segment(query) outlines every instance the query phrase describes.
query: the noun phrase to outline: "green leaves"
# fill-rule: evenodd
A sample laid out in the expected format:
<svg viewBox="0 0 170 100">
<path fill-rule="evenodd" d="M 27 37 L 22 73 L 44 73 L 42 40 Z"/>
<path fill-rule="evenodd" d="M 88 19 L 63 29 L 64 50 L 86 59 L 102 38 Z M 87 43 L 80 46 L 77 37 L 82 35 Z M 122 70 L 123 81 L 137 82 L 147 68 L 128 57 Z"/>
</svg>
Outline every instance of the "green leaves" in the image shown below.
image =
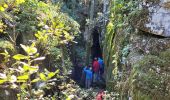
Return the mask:
<svg viewBox="0 0 170 100">
<path fill-rule="evenodd" d="M 8 8 L 8 5 L 4 3 L 5 4 L 1 3 L 3 4 L 0 4 L 0 12 L 3 11 L 1 12 L 5 11 L 6 8 Z M 2 2 L 2 1 L 1 0 L 1 2 Z"/>
<path fill-rule="evenodd" d="M 50 79 L 54 76 L 59 73 L 59 70 L 54 71 L 56 72 L 49 72 L 48 75 L 48 79 Z"/>
<path fill-rule="evenodd" d="M 26 46 L 21 44 L 21 46 L 28 55 L 32 55 L 36 53 L 37 53 L 37 49 L 35 47 L 31 46 Z"/>
<path fill-rule="evenodd" d="M 48 50 L 50 49 L 55 47 L 55 48 L 59 49 L 57 53 L 55 51 L 55 60 L 60 60 L 61 56 L 61 52 L 59 47 L 62 40 L 62 45 L 69 42 L 69 41 L 73 41 L 74 37 L 79 31 L 79 24 L 67 15 L 59 11 L 60 9 L 59 5 L 57 4 L 55 5 L 47 3 L 43 1 L 37 0 L 1 0 L 0 5 L 0 16 L 8 22 L 5 23 L 1 21 L 0 22 L 0 33 L 4 33 L 6 39 L 11 39 L 6 42 L 3 41 L 5 40 L 0 41 L 0 45 L 3 49 L 12 50 L 16 50 L 15 45 L 16 41 L 15 40 L 18 35 L 18 33 L 22 33 L 23 36 L 28 35 L 28 36 L 27 40 L 23 40 L 27 42 L 30 38 L 29 36 L 33 36 L 35 33 L 35 37 L 37 38 L 36 42 L 31 45 L 32 46 L 21 44 L 21 47 L 25 52 L 21 54 L 16 54 L 16 52 L 12 52 L 12 57 L 10 57 L 10 55 L 6 50 L 4 53 L 0 53 L 5 56 L 5 60 L 3 61 L 4 65 L 5 65 L 9 66 L 4 70 L 2 77 L 0 77 L 0 84 L 5 83 L 7 83 L 13 88 L 17 86 L 15 84 L 19 85 L 16 87 L 22 87 L 20 88 L 16 88 L 23 93 L 20 96 L 31 95 L 32 97 L 31 90 L 31 83 L 34 83 L 40 81 L 44 81 L 44 83 L 47 83 L 49 79 L 53 78 L 59 71 L 58 69 L 56 72 L 39 72 L 39 62 L 45 59 L 45 57 L 39 57 L 39 55 L 43 55 L 50 54 L 52 53 Z M 44 50 L 43 53 L 37 53 L 37 50 L 38 51 L 36 47 L 40 47 L 40 50 Z M 13 30 L 11 29 L 14 27 L 14 23 L 19 23 L 15 25 L 15 35 Z M 31 75 L 35 75 L 35 77 L 31 79 L 30 78 Z M 6 11 L 9 7 L 10 12 Z M 6 25 L 6 23 L 12 25 Z M 12 41 L 13 42 L 8 42 L 8 41 Z M 59 63 L 58 62 L 57 67 Z M 28 44 L 30 43 L 25 43 Z"/>
<path fill-rule="evenodd" d="M 59 73 L 59 70 L 57 70 L 54 72 L 48 72 L 47 69 L 45 75 L 44 73 L 40 73 L 39 75 L 42 80 L 45 81 L 49 80 L 50 79 L 54 76 Z"/>
<path fill-rule="evenodd" d="M 25 2 L 25 0 L 15 0 L 15 3 L 18 5 Z"/>
</svg>

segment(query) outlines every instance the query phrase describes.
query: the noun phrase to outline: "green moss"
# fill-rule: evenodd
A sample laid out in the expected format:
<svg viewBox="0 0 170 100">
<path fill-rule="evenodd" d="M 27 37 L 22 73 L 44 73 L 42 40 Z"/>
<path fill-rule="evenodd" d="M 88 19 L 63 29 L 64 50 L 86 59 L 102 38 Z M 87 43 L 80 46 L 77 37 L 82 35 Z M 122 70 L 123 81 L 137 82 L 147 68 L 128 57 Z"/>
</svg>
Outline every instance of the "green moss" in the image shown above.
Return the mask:
<svg viewBox="0 0 170 100">
<path fill-rule="evenodd" d="M 166 62 L 162 59 L 161 60 L 158 56 L 150 55 L 146 55 L 148 56 L 144 56 L 143 59 L 137 62 L 136 63 L 134 66 L 135 67 L 141 68 L 139 67 L 143 68 L 147 66 L 148 66 L 148 68 L 152 66 L 152 65 L 163 66 L 164 64 L 162 63 Z"/>
<path fill-rule="evenodd" d="M 165 60 L 164 65 L 166 66 L 170 66 L 170 49 L 169 49 L 165 51 L 160 53 L 159 56 L 160 58 Z"/>
<path fill-rule="evenodd" d="M 168 50 L 169 51 L 161 52 L 159 56 L 149 55 L 143 57 L 142 60 L 139 61 L 135 63 L 133 67 L 135 71 L 135 73 L 133 76 L 133 80 L 131 80 L 133 84 L 131 85 L 134 97 L 132 98 L 134 99 L 138 98 L 138 100 L 158 100 L 162 98 L 162 99 L 166 100 L 170 99 L 170 98 L 167 97 L 167 94 L 169 94 L 169 91 L 165 89 L 168 87 L 169 82 L 167 81 L 170 77 L 166 75 L 169 73 L 166 68 L 170 57 L 170 51 Z M 140 96 L 137 95 L 138 91 Z M 148 97 L 152 99 L 147 99 Z"/>
</svg>

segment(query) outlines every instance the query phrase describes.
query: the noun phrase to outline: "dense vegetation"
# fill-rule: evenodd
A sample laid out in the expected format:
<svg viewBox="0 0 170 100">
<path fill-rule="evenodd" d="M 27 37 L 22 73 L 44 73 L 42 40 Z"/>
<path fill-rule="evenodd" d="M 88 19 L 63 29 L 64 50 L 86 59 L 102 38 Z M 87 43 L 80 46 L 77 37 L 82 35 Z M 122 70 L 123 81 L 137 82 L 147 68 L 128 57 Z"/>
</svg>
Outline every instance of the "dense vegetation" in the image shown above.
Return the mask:
<svg viewBox="0 0 170 100">
<path fill-rule="evenodd" d="M 5 1 L 0 3 L 0 37 L 1 35 L 0 45 L 1 57 L 0 55 L 2 71 L 1 72 L 1 78 L 0 83 L 8 86 L 9 88 L 16 89 L 18 93 L 18 99 L 35 98 L 41 98 L 44 94 L 43 89 L 48 88 L 52 85 L 51 78 L 55 79 L 61 77 L 58 75 L 65 75 L 69 69 L 72 65 L 70 60 L 68 51 L 67 46 L 74 42 L 73 39 L 78 36 L 79 28 L 79 24 L 71 18 L 65 13 L 62 13 L 60 9 L 60 3 L 56 3 L 34 0 L 13 0 Z M 38 82 L 45 83 L 40 87 Z M 46 62 L 42 62 L 43 59 Z"/>
<path fill-rule="evenodd" d="M 58 99 L 65 100 L 71 100 L 71 98 L 78 99 L 95 99 L 96 94 L 100 91 L 100 87 L 89 89 L 82 89 L 69 77 L 70 73 L 74 74 L 74 68 L 81 67 L 85 65 L 91 64 L 93 57 L 93 53 L 92 48 L 94 41 L 93 39 L 98 39 L 105 65 L 105 81 L 106 87 L 105 94 L 106 92 L 105 99 L 124 100 L 130 99 L 137 100 L 169 100 L 170 96 L 170 77 L 169 73 L 170 59 L 170 45 L 169 38 L 151 34 L 150 31 L 140 29 L 141 25 L 138 23 L 144 23 L 146 19 L 144 19 L 145 16 L 149 17 L 148 5 L 156 7 L 156 5 L 162 0 L 1 0 L 0 3 L 0 85 L 0 93 L 3 100 L 7 99 L 10 100 L 43 99 L 49 100 L 50 99 L 54 100 Z M 98 32 L 99 37 L 92 37 Z M 9 93 L 5 92 L 8 90 Z"/>
</svg>

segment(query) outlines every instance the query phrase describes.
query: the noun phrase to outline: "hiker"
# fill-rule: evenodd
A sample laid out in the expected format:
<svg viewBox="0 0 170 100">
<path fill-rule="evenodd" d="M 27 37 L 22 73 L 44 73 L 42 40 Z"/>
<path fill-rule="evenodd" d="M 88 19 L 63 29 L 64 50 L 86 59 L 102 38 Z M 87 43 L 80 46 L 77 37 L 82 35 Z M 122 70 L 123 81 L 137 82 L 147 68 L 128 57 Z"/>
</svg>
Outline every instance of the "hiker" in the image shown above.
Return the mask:
<svg viewBox="0 0 170 100">
<path fill-rule="evenodd" d="M 102 59 L 100 58 L 98 58 L 98 62 L 100 67 L 99 68 L 99 78 L 102 79 L 102 76 L 104 72 L 104 63 Z"/>
<path fill-rule="evenodd" d="M 85 71 L 87 68 L 87 66 L 85 66 L 82 71 L 81 82 L 80 82 L 83 87 L 85 87 L 85 79 L 86 75 Z"/>
<path fill-rule="evenodd" d="M 93 74 L 94 72 L 93 80 L 94 84 L 98 79 L 99 69 L 99 64 L 96 57 L 94 58 L 93 67 Z"/>
<path fill-rule="evenodd" d="M 90 66 L 88 66 L 87 69 L 85 69 L 86 78 L 85 85 L 87 89 L 90 88 L 92 81 L 93 75 L 92 70 Z"/>
</svg>

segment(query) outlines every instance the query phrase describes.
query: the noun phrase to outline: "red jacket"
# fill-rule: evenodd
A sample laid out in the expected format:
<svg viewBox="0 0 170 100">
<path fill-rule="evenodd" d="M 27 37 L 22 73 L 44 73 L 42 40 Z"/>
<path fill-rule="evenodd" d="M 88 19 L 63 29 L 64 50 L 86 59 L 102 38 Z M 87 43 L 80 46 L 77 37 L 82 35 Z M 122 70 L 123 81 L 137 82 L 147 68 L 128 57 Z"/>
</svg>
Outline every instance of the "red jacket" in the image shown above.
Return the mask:
<svg viewBox="0 0 170 100">
<path fill-rule="evenodd" d="M 101 91 L 97 94 L 96 99 L 97 100 L 103 100 L 104 93 L 105 92 Z"/>
<path fill-rule="evenodd" d="M 99 61 L 94 61 L 93 64 L 93 70 L 94 72 L 98 72 L 99 70 L 99 66 L 100 66 L 98 62 Z"/>
</svg>

